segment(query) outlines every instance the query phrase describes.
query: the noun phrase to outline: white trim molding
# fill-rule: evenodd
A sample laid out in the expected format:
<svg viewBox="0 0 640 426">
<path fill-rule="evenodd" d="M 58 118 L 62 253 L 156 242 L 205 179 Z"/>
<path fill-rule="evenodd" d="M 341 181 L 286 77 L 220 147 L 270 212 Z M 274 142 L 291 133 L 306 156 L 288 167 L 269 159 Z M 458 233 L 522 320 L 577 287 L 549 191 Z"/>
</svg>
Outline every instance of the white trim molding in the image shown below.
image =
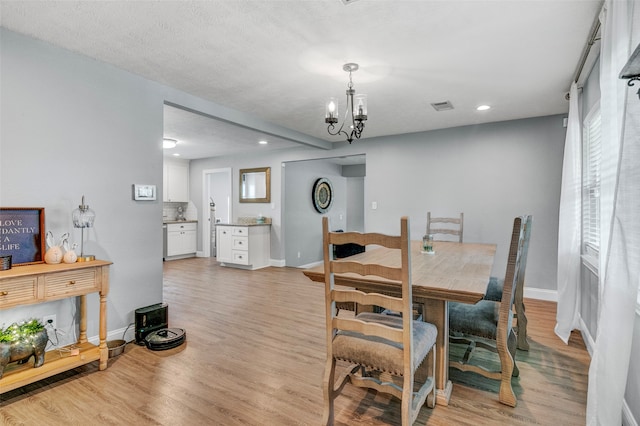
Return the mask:
<svg viewBox="0 0 640 426">
<path fill-rule="evenodd" d="M 595 346 L 595 341 L 591 335 L 587 326 L 581 315 L 579 319 L 580 326 L 580 330 L 583 340 L 588 351 L 590 357 L 592 358 Z"/>
<path fill-rule="evenodd" d="M 630 409 L 626 399 L 623 399 L 622 416 L 622 425 L 625 426 L 638 426 L 638 423 Z"/>
<path fill-rule="evenodd" d="M 558 302 L 558 295 L 557 290 L 553 290 L 536 288 L 530 288 L 524 287 L 524 297 L 534 299 L 540 300 Z"/>
</svg>

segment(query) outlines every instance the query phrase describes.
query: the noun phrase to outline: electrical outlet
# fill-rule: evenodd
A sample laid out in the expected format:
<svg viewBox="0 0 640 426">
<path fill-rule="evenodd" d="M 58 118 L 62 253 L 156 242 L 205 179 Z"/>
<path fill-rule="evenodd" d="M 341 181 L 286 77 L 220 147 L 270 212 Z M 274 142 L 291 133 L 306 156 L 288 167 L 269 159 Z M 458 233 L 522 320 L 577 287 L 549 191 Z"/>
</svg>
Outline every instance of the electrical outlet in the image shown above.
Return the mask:
<svg viewBox="0 0 640 426">
<path fill-rule="evenodd" d="M 48 328 L 55 330 L 56 328 L 57 330 L 57 321 L 55 313 L 54 315 L 50 315 L 46 316 L 43 317 L 43 323 L 47 329 Z"/>
</svg>

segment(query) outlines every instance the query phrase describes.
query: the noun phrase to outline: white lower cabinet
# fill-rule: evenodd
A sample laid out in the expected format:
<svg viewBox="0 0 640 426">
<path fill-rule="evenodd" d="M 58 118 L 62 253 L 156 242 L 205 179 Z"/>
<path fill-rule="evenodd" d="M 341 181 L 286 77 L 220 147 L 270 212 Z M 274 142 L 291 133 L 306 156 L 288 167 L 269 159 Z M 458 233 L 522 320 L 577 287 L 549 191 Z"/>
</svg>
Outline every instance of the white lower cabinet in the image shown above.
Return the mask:
<svg viewBox="0 0 640 426">
<path fill-rule="evenodd" d="M 216 228 L 217 232 L 216 239 L 216 245 L 217 249 L 216 253 L 217 259 L 224 266 L 228 266 L 246 269 L 257 269 L 269 266 L 270 256 L 270 225 L 252 225 L 248 226 L 230 225 L 222 225 L 218 224 Z"/>
<path fill-rule="evenodd" d="M 195 255 L 197 248 L 197 223 L 176 223 L 176 224 L 167 224 L 167 256 L 169 257 L 174 256 Z"/>
</svg>

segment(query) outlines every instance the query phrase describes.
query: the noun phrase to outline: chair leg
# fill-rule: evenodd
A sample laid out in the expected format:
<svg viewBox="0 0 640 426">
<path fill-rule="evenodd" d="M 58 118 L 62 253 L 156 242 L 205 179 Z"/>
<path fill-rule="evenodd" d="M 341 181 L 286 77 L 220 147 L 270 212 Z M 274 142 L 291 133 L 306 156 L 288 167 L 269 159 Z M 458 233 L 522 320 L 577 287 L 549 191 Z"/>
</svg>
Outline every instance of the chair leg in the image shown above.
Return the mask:
<svg viewBox="0 0 640 426">
<path fill-rule="evenodd" d="M 519 370 L 517 366 L 516 359 L 517 338 L 514 332 L 511 330 L 509 334 L 507 344 L 509 352 L 513 360 L 513 368 L 512 377 L 519 377 Z"/>
<path fill-rule="evenodd" d="M 517 401 L 511 383 L 512 376 L 514 372 L 514 368 L 515 364 L 513 356 L 507 348 L 502 348 L 498 345 L 498 351 L 500 359 L 501 369 L 501 382 L 499 394 L 499 401 L 504 404 L 515 408 Z M 514 334 L 509 333 L 510 336 Z"/>
<path fill-rule="evenodd" d="M 515 311 L 515 315 L 517 318 L 517 349 L 528 351 L 529 349 L 529 344 L 527 340 L 527 324 L 526 309 L 523 300 L 523 285 L 517 285 L 515 291 L 514 299 Z"/>
<path fill-rule="evenodd" d="M 332 357 L 326 361 L 323 383 L 324 406 L 323 420 L 321 424 L 331 426 L 334 424 L 334 401 L 335 397 L 334 393 L 335 371 L 336 361 Z"/>
<path fill-rule="evenodd" d="M 401 404 L 401 422 L 402 426 L 411 426 L 412 422 L 412 397 L 411 380 L 404 380 Z"/>
<path fill-rule="evenodd" d="M 520 298 L 520 301 L 515 301 L 515 309 L 517 317 L 517 348 L 521 350 L 528 351 L 530 347 L 527 338 L 527 323 L 528 321 L 526 315 L 524 302 Z"/>
</svg>

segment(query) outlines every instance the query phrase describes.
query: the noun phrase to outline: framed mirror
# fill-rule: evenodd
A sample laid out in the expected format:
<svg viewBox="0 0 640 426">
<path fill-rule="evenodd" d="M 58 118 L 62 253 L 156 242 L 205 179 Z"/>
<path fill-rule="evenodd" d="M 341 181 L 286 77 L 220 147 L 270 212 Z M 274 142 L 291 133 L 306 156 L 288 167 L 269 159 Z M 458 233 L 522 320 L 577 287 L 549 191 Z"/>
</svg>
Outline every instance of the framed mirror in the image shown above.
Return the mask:
<svg viewBox="0 0 640 426">
<path fill-rule="evenodd" d="M 270 167 L 262 168 L 240 169 L 239 174 L 239 199 L 240 203 L 270 203 Z"/>
</svg>

